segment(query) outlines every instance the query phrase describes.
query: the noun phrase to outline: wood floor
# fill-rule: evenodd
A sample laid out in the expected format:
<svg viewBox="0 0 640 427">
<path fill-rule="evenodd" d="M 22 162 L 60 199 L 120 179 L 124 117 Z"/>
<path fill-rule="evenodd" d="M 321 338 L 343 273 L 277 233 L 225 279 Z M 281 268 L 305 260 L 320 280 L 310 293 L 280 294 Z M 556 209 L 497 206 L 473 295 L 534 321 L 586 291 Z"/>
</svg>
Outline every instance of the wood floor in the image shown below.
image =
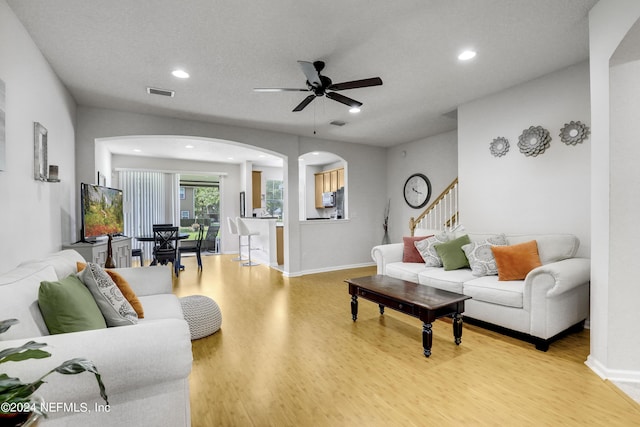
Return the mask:
<svg viewBox="0 0 640 427">
<path fill-rule="evenodd" d="M 350 299 L 344 279 L 375 274 L 375 268 L 364 268 L 289 278 L 266 266 L 242 267 L 228 255 L 203 256 L 204 272 L 198 275 L 194 258 L 182 258 L 186 268 L 173 285 L 177 296 L 203 294 L 215 299 L 222 311 L 222 328 L 216 334 L 193 342 L 193 370 L 190 378 L 192 423 L 193 427 L 226 426 L 508 426 L 640 426 L 640 406 L 609 382 L 603 381 L 583 364 L 589 352 L 589 336 L 586 330 L 553 344 L 547 353 L 538 351 L 531 345 L 465 323 L 461 346 L 454 345 L 451 322 L 438 320 L 434 325 L 432 356 L 427 359 L 422 355 L 421 322 L 388 309 L 381 318 L 376 304 L 360 300 L 358 322 L 351 321 Z"/>
</svg>

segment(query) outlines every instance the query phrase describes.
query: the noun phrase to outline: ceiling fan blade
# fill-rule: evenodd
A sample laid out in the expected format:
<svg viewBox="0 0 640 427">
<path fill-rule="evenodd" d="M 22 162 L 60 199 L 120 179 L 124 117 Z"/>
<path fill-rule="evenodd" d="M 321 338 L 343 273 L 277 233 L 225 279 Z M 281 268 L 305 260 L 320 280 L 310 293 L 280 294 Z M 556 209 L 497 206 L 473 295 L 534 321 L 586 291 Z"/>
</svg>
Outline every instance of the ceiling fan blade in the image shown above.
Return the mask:
<svg viewBox="0 0 640 427">
<path fill-rule="evenodd" d="M 309 89 L 295 88 L 254 88 L 253 90 L 256 92 L 275 92 L 296 91 L 300 91 L 305 92 L 309 91 Z"/>
<path fill-rule="evenodd" d="M 314 94 L 313 94 L 307 97 L 297 106 L 293 109 L 293 112 L 297 112 L 301 111 L 310 103 L 315 99 L 316 95 Z"/>
<path fill-rule="evenodd" d="M 333 90 L 344 90 L 358 88 L 374 86 L 381 85 L 383 84 L 382 80 L 378 77 L 371 78 L 365 79 L 346 82 L 333 84 L 326 89 Z"/>
<path fill-rule="evenodd" d="M 306 61 L 297 61 L 306 77 L 307 80 L 312 86 L 317 87 L 321 86 L 321 82 L 319 74 L 315 67 L 313 63 Z"/>
<path fill-rule="evenodd" d="M 336 101 L 344 104 L 351 107 L 359 107 L 363 105 L 361 102 L 352 99 L 337 93 L 333 92 L 327 92 L 325 95 L 329 98 Z"/>
</svg>

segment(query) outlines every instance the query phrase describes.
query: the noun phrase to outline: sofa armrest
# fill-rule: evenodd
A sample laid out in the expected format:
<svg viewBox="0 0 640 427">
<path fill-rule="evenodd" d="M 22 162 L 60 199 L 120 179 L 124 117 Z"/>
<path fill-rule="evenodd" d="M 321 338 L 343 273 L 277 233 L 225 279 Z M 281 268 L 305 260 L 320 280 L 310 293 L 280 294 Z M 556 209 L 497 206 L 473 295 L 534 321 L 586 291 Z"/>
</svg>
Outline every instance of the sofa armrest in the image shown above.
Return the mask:
<svg viewBox="0 0 640 427">
<path fill-rule="evenodd" d="M 134 325 L 8 341 L 0 341 L 0 348 L 17 347 L 31 340 L 48 344 L 44 349 L 53 355 L 48 358 L 3 364 L 3 370 L 10 376 L 19 378 L 24 381 L 33 381 L 66 360 L 79 357 L 83 357 L 93 361 L 100 374 L 111 404 L 119 403 L 118 394 L 177 380 L 187 378 L 191 371 L 192 357 L 190 335 L 186 321 L 175 319 L 162 319 Z M 104 403 L 100 397 L 96 380 L 93 374 L 85 372 L 77 375 L 64 375 L 53 373 L 46 378 L 46 382 L 36 393 L 48 402 L 86 403 L 91 402 Z"/>
<path fill-rule="evenodd" d="M 141 296 L 172 293 L 172 277 L 173 273 L 171 267 L 158 265 L 158 266 L 139 267 L 119 268 L 115 270 L 127 281 L 137 296 Z"/>
<path fill-rule="evenodd" d="M 377 274 L 386 274 L 386 265 L 389 263 L 398 262 L 402 262 L 404 244 L 400 243 L 391 243 L 393 244 L 379 245 L 372 248 L 371 253 L 372 259 L 377 263 Z"/>
<path fill-rule="evenodd" d="M 552 277 L 554 284 L 550 287 L 546 293 L 546 297 L 554 297 L 569 291 L 574 288 L 590 281 L 590 259 L 584 258 L 572 258 L 550 263 L 533 269 L 527 276 L 525 280 L 525 287 L 531 287 L 534 281 L 541 276 L 548 275 Z"/>
</svg>

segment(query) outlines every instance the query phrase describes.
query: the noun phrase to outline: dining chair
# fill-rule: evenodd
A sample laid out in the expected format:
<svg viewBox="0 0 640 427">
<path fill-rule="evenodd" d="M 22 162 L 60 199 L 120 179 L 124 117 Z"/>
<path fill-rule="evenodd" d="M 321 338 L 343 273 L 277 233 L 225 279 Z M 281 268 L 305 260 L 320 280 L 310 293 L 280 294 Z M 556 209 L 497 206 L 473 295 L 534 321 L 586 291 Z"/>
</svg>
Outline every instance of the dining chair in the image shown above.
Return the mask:
<svg viewBox="0 0 640 427">
<path fill-rule="evenodd" d="M 153 253 L 154 259 L 154 264 L 166 265 L 168 262 L 172 262 L 175 275 L 178 276 L 180 269 L 180 265 L 178 261 L 178 254 L 177 250 L 178 246 L 178 227 L 163 225 L 153 225 L 154 245 Z"/>
<path fill-rule="evenodd" d="M 251 262 L 251 236 L 256 236 L 260 234 L 259 232 L 255 231 L 251 231 L 243 220 L 240 217 L 236 218 L 236 223 L 239 237 L 246 236 L 247 238 L 247 243 L 248 257 L 248 262 L 241 264 L 244 266 L 254 266 L 259 264 Z M 241 249 L 240 252 L 241 255 Z"/>
<path fill-rule="evenodd" d="M 204 232 L 204 228 L 202 225 L 199 229 L 196 241 L 194 246 L 189 246 L 180 244 L 178 248 L 178 264 L 181 265 L 181 257 L 183 253 L 195 253 L 197 258 L 197 262 L 199 271 L 202 271 L 203 267 L 202 266 L 201 249 L 203 240 Z"/>
</svg>

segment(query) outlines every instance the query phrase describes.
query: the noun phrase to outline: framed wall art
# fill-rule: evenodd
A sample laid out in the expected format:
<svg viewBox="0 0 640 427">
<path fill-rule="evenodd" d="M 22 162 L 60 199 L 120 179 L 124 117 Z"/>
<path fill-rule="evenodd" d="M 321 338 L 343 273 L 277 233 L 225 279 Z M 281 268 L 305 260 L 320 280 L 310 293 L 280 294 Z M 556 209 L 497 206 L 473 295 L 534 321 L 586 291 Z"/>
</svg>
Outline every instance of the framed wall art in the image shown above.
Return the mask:
<svg viewBox="0 0 640 427">
<path fill-rule="evenodd" d="M 48 177 L 47 141 L 47 136 L 48 132 L 46 128 L 38 122 L 34 122 L 34 179 L 40 181 L 47 181 Z"/>
</svg>

